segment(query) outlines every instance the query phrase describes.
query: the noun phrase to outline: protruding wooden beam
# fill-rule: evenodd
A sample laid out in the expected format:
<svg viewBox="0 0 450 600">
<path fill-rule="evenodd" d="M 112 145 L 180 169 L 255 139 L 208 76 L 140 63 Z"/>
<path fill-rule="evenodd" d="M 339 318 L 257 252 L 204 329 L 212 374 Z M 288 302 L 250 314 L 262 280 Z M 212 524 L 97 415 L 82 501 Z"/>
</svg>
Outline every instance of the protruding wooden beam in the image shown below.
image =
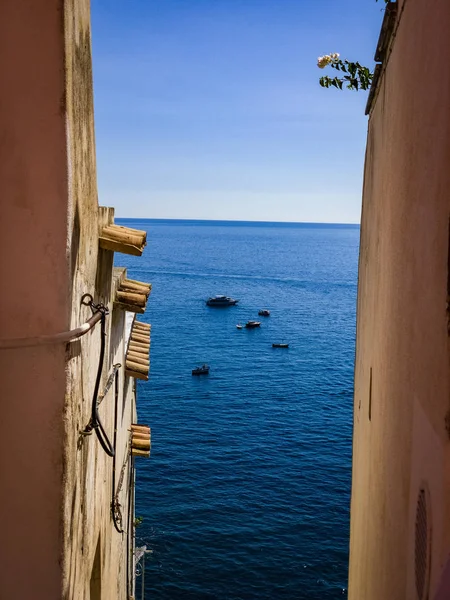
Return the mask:
<svg viewBox="0 0 450 600">
<path fill-rule="evenodd" d="M 129 343 L 134 344 L 138 346 L 140 345 L 146 348 L 150 348 L 150 335 L 143 333 L 137 333 L 133 331 L 130 337 Z"/>
<path fill-rule="evenodd" d="M 128 350 L 126 358 L 127 360 L 132 359 L 133 355 L 137 358 L 143 359 L 147 361 L 149 361 L 149 353 L 148 348 L 143 348 L 129 347 Z"/>
<path fill-rule="evenodd" d="M 131 341 L 128 347 L 128 352 L 133 352 L 139 354 L 144 354 L 149 357 L 150 349 L 150 345 L 139 345 L 135 342 L 131 343 Z"/>
<path fill-rule="evenodd" d="M 144 233 L 144 239 L 146 239 L 146 233 L 144 230 L 140 230 L 123 226 L 114 223 L 107 226 L 110 228 L 117 229 L 117 230 L 122 231 L 129 232 L 140 236 Z"/>
<path fill-rule="evenodd" d="M 144 284 L 138 284 L 129 280 L 125 279 L 120 283 L 120 289 L 127 291 L 132 291 L 144 294 L 148 297 L 151 290 L 151 285 L 150 287 Z"/>
<path fill-rule="evenodd" d="M 140 424 L 131 424 L 131 431 L 144 431 L 148 433 L 150 433 L 151 430 L 149 426 L 148 425 Z"/>
<path fill-rule="evenodd" d="M 140 307 L 145 307 L 147 299 L 145 295 L 143 294 L 121 291 L 120 289 L 116 293 L 116 300 L 124 304 L 130 305 L 134 305 Z"/>
<path fill-rule="evenodd" d="M 151 441 L 150 443 L 150 438 L 146 439 L 147 440 L 139 439 L 133 437 L 132 442 L 132 448 L 135 449 L 145 450 L 150 451 Z"/>
<path fill-rule="evenodd" d="M 149 377 L 148 378 L 148 373 L 143 373 L 135 371 L 136 370 L 126 368 L 125 371 L 125 375 L 132 378 L 137 379 L 143 380 L 144 381 L 148 381 Z"/>
<path fill-rule="evenodd" d="M 150 451 L 140 450 L 136 449 L 132 449 L 132 455 L 138 457 L 149 457 L 150 455 Z"/>
<path fill-rule="evenodd" d="M 132 352 L 128 352 L 127 357 L 126 364 L 133 363 L 140 364 L 149 368 L 150 364 L 150 362 L 147 354 L 140 354 Z"/>
<path fill-rule="evenodd" d="M 148 375 L 149 368 L 148 365 L 144 365 L 137 363 L 133 361 L 127 361 L 126 363 L 126 367 L 128 370 L 132 370 L 138 373 L 140 373 L 144 375 Z"/>
<path fill-rule="evenodd" d="M 127 278 L 127 281 L 133 283 L 141 285 L 146 286 L 151 290 L 151 286 L 152 287 L 150 283 L 144 282 L 139 281 Z"/>
<path fill-rule="evenodd" d="M 148 332 L 152 331 L 151 330 L 151 325 L 135 320 L 133 327 L 133 329 L 138 330 L 142 330 Z"/>
<path fill-rule="evenodd" d="M 128 231 L 124 229 L 121 230 L 110 226 L 106 226 L 102 232 L 102 238 L 106 238 L 126 244 L 132 245 L 137 247 L 141 247 L 144 243 L 145 237 L 145 232 L 142 232 L 142 235 L 133 233 Z"/>
<path fill-rule="evenodd" d="M 149 440 L 150 438 L 150 431 L 136 430 L 132 430 L 132 439 L 135 440 L 133 439 Z"/>
<path fill-rule="evenodd" d="M 101 249 L 112 251 L 135 256 L 141 256 L 143 252 L 143 248 L 141 248 L 106 238 L 101 237 L 99 240 L 99 245 Z"/>
<path fill-rule="evenodd" d="M 145 231 L 138 230 L 112 224 L 106 226 L 103 228 L 99 237 L 99 245 L 102 249 L 134 255 L 138 256 L 142 255 L 143 250 L 146 244 L 146 239 L 147 235 Z"/>
</svg>

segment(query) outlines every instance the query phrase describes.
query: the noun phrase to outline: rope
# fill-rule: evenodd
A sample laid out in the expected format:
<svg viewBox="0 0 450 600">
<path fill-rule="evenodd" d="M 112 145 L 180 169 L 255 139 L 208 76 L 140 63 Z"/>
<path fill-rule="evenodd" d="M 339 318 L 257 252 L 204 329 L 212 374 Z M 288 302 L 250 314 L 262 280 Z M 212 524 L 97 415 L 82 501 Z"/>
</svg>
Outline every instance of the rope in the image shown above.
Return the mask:
<svg viewBox="0 0 450 600">
<path fill-rule="evenodd" d="M 111 387 L 112 383 L 113 383 L 116 376 L 116 374 L 118 370 L 121 366 L 122 365 L 118 363 L 114 365 L 113 364 L 113 369 L 110 375 L 109 376 L 104 389 L 102 393 L 98 395 L 97 402 L 97 406 L 99 406 L 105 397 Z"/>
<path fill-rule="evenodd" d="M 129 461 L 130 452 L 128 448 L 125 458 L 124 462 L 122 466 L 118 484 L 116 492 L 114 496 L 111 504 L 111 508 L 113 520 L 116 530 L 120 533 L 124 533 L 123 527 L 123 523 L 122 506 L 119 501 L 119 495 L 122 489 L 125 472 L 127 466 Z"/>
<path fill-rule="evenodd" d="M 122 488 L 124 475 L 130 453 L 131 444 L 128 444 L 125 459 L 121 471 L 117 488 L 115 490 L 116 462 L 116 455 L 113 457 L 112 486 L 111 514 L 115 528 L 118 533 L 124 533 L 123 524 L 122 507 L 119 501 L 119 494 Z M 118 368 L 121 365 L 115 365 L 116 369 L 114 374 L 115 382 L 115 403 L 114 426 L 114 449 L 117 450 L 117 419 L 118 411 L 119 389 L 118 383 L 119 379 Z"/>
<path fill-rule="evenodd" d="M 131 547 L 132 541 L 132 535 L 134 537 L 134 529 L 132 523 L 131 524 L 132 512 L 134 515 L 134 491 L 133 487 L 134 481 L 134 461 L 131 453 L 130 461 L 130 465 L 128 483 L 128 497 L 129 499 L 127 515 L 127 587 L 130 597 L 132 593 L 132 581 L 131 577 L 132 573 L 132 569 L 131 565 L 133 560 L 132 555 L 133 551 Z"/>
<path fill-rule="evenodd" d="M 90 306 L 93 313 L 101 312 L 101 346 L 98 367 L 91 408 L 91 418 L 89 423 L 82 434 L 89 435 L 94 430 L 102 448 L 109 457 L 114 457 L 114 449 L 102 425 L 98 411 L 98 395 L 103 368 L 105 352 L 106 338 L 106 315 L 110 313 L 107 308 L 102 304 L 94 304 L 92 296 L 86 294 L 83 298 L 82 303 Z"/>
</svg>

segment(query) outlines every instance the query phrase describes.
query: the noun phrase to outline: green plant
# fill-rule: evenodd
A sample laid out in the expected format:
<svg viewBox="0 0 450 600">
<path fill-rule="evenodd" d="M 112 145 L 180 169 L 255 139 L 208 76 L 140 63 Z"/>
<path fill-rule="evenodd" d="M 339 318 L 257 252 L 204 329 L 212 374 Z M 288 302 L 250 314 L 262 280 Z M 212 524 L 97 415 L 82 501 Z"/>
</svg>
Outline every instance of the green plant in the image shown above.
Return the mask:
<svg viewBox="0 0 450 600">
<path fill-rule="evenodd" d="M 359 62 L 351 62 L 347 60 L 341 60 L 338 53 L 322 56 L 318 58 L 318 67 L 322 69 L 328 66 L 345 74 L 341 77 L 337 76 L 333 78 L 326 76 L 321 77 L 319 81 L 320 85 L 327 88 L 333 86 L 342 90 L 344 85 L 351 90 L 365 90 L 369 89 L 374 74 L 366 67 L 362 66 Z"/>
<path fill-rule="evenodd" d="M 324 76 L 320 78 L 319 82 L 321 86 L 326 88 L 333 87 L 342 90 L 344 85 L 347 89 L 359 91 L 360 89 L 365 90 L 369 89 L 373 78 L 373 72 L 368 68 L 362 65 L 358 62 L 353 62 L 346 60 L 341 60 L 338 52 L 318 57 L 318 67 L 322 69 L 328 66 L 345 74 L 342 77 L 338 76 L 334 77 Z M 388 4 L 391 0 L 384 0 L 384 4 Z"/>
<path fill-rule="evenodd" d="M 136 528 L 140 526 L 143 522 L 143 520 L 144 520 L 142 516 L 138 516 L 140 517 L 135 517 L 134 522 L 134 527 Z"/>
</svg>

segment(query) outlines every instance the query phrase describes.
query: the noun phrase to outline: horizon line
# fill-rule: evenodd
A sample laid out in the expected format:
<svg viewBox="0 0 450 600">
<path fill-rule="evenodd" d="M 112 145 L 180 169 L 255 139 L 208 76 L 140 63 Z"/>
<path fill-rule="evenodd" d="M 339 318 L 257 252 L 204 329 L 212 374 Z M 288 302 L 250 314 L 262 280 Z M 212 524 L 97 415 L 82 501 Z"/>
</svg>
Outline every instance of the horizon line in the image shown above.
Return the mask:
<svg viewBox="0 0 450 600">
<path fill-rule="evenodd" d="M 360 227 L 360 222 L 330 222 L 308 221 L 282 221 L 260 220 L 219 219 L 191 218 L 163 218 L 141 217 L 121 217 L 117 216 L 115 219 L 125 221 L 146 221 L 165 222 L 169 221 L 184 222 L 225 223 L 275 224 L 286 225 L 334 225 L 347 226 Z"/>
</svg>

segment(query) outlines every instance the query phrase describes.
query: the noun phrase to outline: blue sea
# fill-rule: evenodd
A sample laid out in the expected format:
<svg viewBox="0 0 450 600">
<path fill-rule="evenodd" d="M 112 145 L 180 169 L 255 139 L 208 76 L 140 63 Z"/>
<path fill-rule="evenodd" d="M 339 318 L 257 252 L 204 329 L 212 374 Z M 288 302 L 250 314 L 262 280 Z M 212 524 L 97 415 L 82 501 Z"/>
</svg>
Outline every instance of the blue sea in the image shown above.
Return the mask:
<svg viewBox="0 0 450 600">
<path fill-rule="evenodd" d="M 124 220 L 120 223 L 148 231 L 148 244 L 142 258 L 117 255 L 117 263 L 129 268 L 129 277 L 152 283 L 153 288 L 146 314 L 141 319 L 152 324 L 150 381 L 138 383 L 138 420 L 152 427 L 151 460 L 137 459 L 136 514 L 144 519 L 137 531 L 137 543 L 151 550 L 145 561 L 145 597 L 155 600 L 267 600 L 289 599 L 328 600 L 347 598 L 353 377 L 359 226 L 231 222 Z M 239 298 L 239 305 L 223 309 L 206 307 L 205 300 L 216 293 Z M 252 319 L 262 320 L 259 330 L 236 329 L 236 324 Z M 210 364 L 210 376 L 193 377 L 190 370 L 203 363 Z M 288 349 L 272 349 L 272 342 L 290 343 Z M 258 309 L 270 309 L 270 318 L 258 317 Z M 138 578 L 137 595 L 139 599 L 142 576 Z"/>
</svg>

